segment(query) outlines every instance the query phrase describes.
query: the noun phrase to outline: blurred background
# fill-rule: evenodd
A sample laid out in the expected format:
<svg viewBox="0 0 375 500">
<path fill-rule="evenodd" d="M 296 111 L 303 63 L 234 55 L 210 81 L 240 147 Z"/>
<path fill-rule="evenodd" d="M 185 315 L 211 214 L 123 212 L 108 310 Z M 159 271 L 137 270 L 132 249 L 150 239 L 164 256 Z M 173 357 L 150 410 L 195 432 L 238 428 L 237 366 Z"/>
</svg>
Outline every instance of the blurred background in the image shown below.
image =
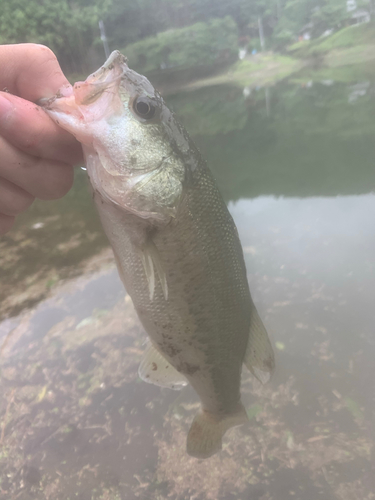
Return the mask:
<svg viewBox="0 0 375 500">
<path fill-rule="evenodd" d="M 162 72 L 173 72 L 187 68 L 209 72 L 232 63 L 239 58 L 262 51 L 273 51 L 274 61 L 284 65 L 314 57 L 316 63 L 329 60 L 334 49 L 340 50 L 340 56 L 335 58 L 334 66 L 341 66 L 346 62 L 363 62 L 371 59 L 371 48 L 374 43 L 374 32 L 371 18 L 375 10 L 374 0 L 217 0 L 42 0 L 1 0 L 0 43 L 34 42 L 45 44 L 55 51 L 63 69 L 68 75 L 78 73 L 85 76 L 103 61 L 103 37 L 111 50 L 118 49 L 126 53 L 133 68 L 149 76 Z M 276 54 L 292 56 L 293 60 L 279 59 Z M 242 66 L 241 70 L 250 69 L 248 64 Z M 355 25 L 359 29 L 347 29 Z M 238 64 L 233 70 L 239 70 Z"/>
<path fill-rule="evenodd" d="M 375 496 L 375 310 L 375 3 L 362 0 L 0 0 L 0 43 L 34 42 L 49 45 L 55 52 L 70 81 L 84 78 L 104 62 L 106 51 L 119 49 L 129 58 L 129 66 L 148 76 L 185 126 L 207 160 L 236 223 L 242 241 L 252 295 L 267 328 L 276 353 L 276 371 L 271 383 L 262 388 L 244 371 L 242 393 L 251 423 L 227 433 L 222 452 L 206 461 L 194 460 L 185 454 L 186 433 L 199 404 L 196 395 L 189 387 L 178 393 L 140 382 L 137 373 L 146 337 L 119 280 L 109 248 L 93 206 L 84 169 L 77 167 L 74 187 L 64 199 L 52 202 L 37 201 L 0 243 L 0 499 L 43 500 L 207 500 L 373 500 Z"/>
</svg>

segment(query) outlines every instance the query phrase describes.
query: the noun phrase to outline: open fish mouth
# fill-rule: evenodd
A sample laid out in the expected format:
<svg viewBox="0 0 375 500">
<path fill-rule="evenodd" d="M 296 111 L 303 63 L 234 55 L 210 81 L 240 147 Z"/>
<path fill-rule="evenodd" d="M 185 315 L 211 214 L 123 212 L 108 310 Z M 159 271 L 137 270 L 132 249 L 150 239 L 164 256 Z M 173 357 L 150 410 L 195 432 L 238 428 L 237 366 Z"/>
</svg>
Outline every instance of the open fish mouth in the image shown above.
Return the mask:
<svg viewBox="0 0 375 500">
<path fill-rule="evenodd" d="M 113 87 L 118 87 L 121 81 L 126 65 L 126 58 L 118 51 L 113 51 L 105 63 L 101 68 L 91 75 L 83 82 L 77 82 L 74 84 L 73 91 L 77 105 L 88 105 L 96 101 L 101 96 L 103 92 L 108 90 Z"/>
<path fill-rule="evenodd" d="M 53 109 L 57 101 L 61 99 L 74 101 L 74 105 L 84 106 L 89 105 L 96 101 L 105 91 L 116 90 L 120 84 L 126 68 L 126 57 L 122 55 L 119 51 L 113 51 L 102 67 L 87 77 L 86 81 L 77 81 L 74 86 L 68 85 L 60 88 L 56 95 L 51 98 L 43 98 L 39 100 L 37 104 L 48 109 Z"/>
<path fill-rule="evenodd" d="M 109 76 L 114 76 L 114 74 L 122 76 L 127 60 L 125 56 L 116 50 L 112 52 L 102 67 L 92 74 L 87 77 L 84 83 L 103 83 L 107 81 Z"/>
</svg>

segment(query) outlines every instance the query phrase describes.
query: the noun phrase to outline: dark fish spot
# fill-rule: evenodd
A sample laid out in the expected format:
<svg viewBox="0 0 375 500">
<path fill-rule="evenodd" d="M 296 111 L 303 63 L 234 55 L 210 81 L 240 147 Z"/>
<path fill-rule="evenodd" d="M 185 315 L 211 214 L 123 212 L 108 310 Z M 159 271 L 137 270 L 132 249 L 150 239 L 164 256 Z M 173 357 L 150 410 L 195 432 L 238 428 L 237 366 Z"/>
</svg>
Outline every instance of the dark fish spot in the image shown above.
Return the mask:
<svg viewBox="0 0 375 500">
<path fill-rule="evenodd" d="M 264 365 L 270 372 L 272 371 L 274 366 L 274 362 L 272 357 L 268 357 L 270 358 L 266 358 L 268 359 L 264 361 Z"/>
<path fill-rule="evenodd" d="M 155 371 L 157 370 L 157 365 L 154 361 L 152 364 L 152 370 Z"/>
<path fill-rule="evenodd" d="M 199 370 L 199 366 L 197 365 L 193 365 L 189 363 L 185 362 L 183 362 L 178 366 L 177 370 L 183 374 L 192 375 L 198 370 Z"/>
<path fill-rule="evenodd" d="M 168 356 L 173 357 L 180 353 L 182 351 L 181 350 L 177 348 L 172 344 L 167 341 L 167 336 L 163 336 L 164 340 L 165 338 L 166 340 L 158 345 L 160 345 L 160 350 L 166 354 Z"/>
<path fill-rule="evenodd" d="M 136 165 L 137 163 L 137 158 L 135 157 L 131 157 L 130 160 L 130 164 L 132 165 Z"/>
</svg>

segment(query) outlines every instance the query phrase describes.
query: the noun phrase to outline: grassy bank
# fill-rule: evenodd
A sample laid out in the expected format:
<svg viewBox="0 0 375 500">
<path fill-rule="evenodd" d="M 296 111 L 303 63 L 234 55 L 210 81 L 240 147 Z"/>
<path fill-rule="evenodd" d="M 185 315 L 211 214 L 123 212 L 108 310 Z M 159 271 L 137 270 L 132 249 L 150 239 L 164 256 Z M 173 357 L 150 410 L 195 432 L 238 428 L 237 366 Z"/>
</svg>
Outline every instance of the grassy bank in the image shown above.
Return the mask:
<svg viewBox="0 0 375 500">
<path fill-rule="evenodd" d="M 272 85 L 296 72 L 304 66 L 304 62 L 298 59 L 269 52 L 252 55 L 241 61 L 238 61 L 219 74 L 191 81 L 183 85 L 179 85 L 177 89 L 168 88 L 167 85 L 164 89 L 167 94 L 176 90 L 193 90 L 204 87 L 223 84 L 231 84 L 243 87 L 247 86 L 251 87 Z"/>
<path fill-rule="evenodd" d="M 338 52 L 352 54 L 365 51 L 371 47 L 375 48 L 375 22 L 347 27 L 327 37 L 306 41 L 298 42 L 288 47 L 288 52 L 291 56 L 301 58 L 308 58 L 316 56 L 324 57 L 325 55 L 334 54 Z M 375 58 L 375 52 L 373 51 L 373 58 Z"/>
<path fill-rule="evenodd" d="M 340 75 L 340 81 L 344 77 L 344 81 L 348 80 L 348 70 L 341 71 L 343 67 L 354 65 L 356 66 L 355 73 L 362 73 L 366 68 L 359 68 L 360 64 L 365 65 L 371 61 L 375 61 L 375 22 L 371 22 L 366 24 L 351 26 L 341 30 L 328 37 L 316 39 L 317 40 L 299 42 L 289 47 L 288 52 L 291 56 L 307 60 L 314 60 L 319 66 L 318 72 L 324 71 L 330 74 L 332 79 L 337 79 L 337 75 Z M 327 72 L 327 67 L 331 70 Z"/>
<path fill-rule="evenodd" d="M 191 90 L 207 86 L 229 83 L 244 87 L 247 86 L 251 87 L 272 85 L 285 78 L 298 73 L 298 78 L 317 80 L 329 79 L 338 81 L 351 82 L 363 79 L 372 79 L 375 74 L 375 64 L 367 64 L 375 59 L 375 22 L 347 27 L 327 37 L 296 43 L 288 47 L 286 55 L 269 52 L 261 53 L 236 62 L 224 71 L 218 74 L 203 78 L 198 78 L 178 86 L 178 89 L 165 89 L 166 91 Z"/>
<path fill-rule="evenodd" d="M 272 85 L 283 79 L 296 75 L 294 80 L 298 81 L 313 80 L 332 80 L 346 82 L 375 78 L 375 21 L 367 24 L 345 28 L 330 36 L 310 41 L 298 42 L 288 47 L 286 55 L 270 52 L 265 52 L 247 56 L 244 60 L 236 62 L 224 68 L 217 67 L 215 72 L 208 75 L 196 68 L 173 74 L 162 72 L 148 76 L 154 85 L 164 94 L 168 94 L 222 84 L 231 84 L 243 87 L 260 87 Z M 69 81 L 73 82 L 82 79 L 82 75 L 70 75 Z"/>
<path fill-rule="evenodd" d="M 363 80 L 370 80 L 375 78 L 375 22 L 371 23 L 347 27 L 328 37 L 309 41 L 298 42 L 288 48 L 288 54 L 293 57 L 298 58 L 307 62 L 306 67 L 294 80 L 298 81 L 313 80 L 332 80 L 347 83 Z"/>
</svg>

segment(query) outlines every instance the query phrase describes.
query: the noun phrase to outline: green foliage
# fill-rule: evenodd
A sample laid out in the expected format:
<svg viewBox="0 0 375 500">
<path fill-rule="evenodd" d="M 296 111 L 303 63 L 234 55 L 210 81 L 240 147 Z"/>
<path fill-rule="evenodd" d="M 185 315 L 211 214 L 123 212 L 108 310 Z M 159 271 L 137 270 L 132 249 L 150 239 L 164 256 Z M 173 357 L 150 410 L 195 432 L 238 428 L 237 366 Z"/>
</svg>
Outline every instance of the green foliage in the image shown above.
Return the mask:
<svg viewBox="0 0 375 500">
<path fill-rule="evenodd" d="M 318 38 L 326 31 L 331 29 L 336 30 L 340 29 L 349 23 L 353 12 L 347 12 L 346 2 L 342 0 L 287 0 L 282 10 L 282 14 L 273 31 L 273 41 L 288 44 L 294 36 L 294 39 L 306 29 L 314 39 Z M 357 7 L 369 10 L 369 4 L 368 0 L 357 0 Z"/>
<path fill-rule="evenodd" d="M 237 27 L 232 18 L 227 17 L 223 19 L 213 19 L 207 23 L 200 22 L 189 27 L 169 30 L 127 46 L 123 51 L 127 56 L 132 67 L 138 71 L 146 74 L 159 69 L 182 67 L 193 67 L 203 65 L 209 66 L 234 60 L 237 55 L 237 42 L 238 36 Z"/>
<path fill-rule="evenodd" d="M 99 34 L 97 26 L 102 12 L 109 7 L 110 0 L 96 0 L 92 1 L 80 0 L 71 1 L 65 0 L 43 0 L 39 1 L 33 0 L 0 0 L 0 43 L 12 43 L 33 42 L 47 45 L 57 54 L 61 63 L 70 70 L 85 68 L 87 52 L 94 40 Z"/>
<path fill-rule="evenodd" d="M 324 0 L 320 6 L 312 11 L 311 16 L 311 20 L 313 24 L 312 35 L 318 36 L 325 32 L 328 29 L 341 27 L 343 23 L 349 16 L 346 7 L 346 3 L 341 0 Z"/>
<path fill-rule="evenodd" d="M 297 38 L 304 26 L 309 25 L 313 37 L 317 37 L 328 29 L 337 30 L 347 23 L 352 14 L 346 12 L 346 0 L 143 0 L 0 0 L 0 43 L 38 42 L 51 47 L 57 55 L 64 69 L 70 73 L 77 72 L 86 74 L 91 71 L 104 59 L 98 24 L 99 19 L 104 19 L 110 50 L 128 46 L 139 70 L 152 71 L 162 66 L 193 66 L 210 63 L 215 64 L 224 57 L 234 57 L 240 37 L 240 45 L 259 50 L 259 19 L 263 25 L 267 48 L 282 49 Z M 359 8 L 369 9 L 369 0 L 356 0 Z"/>
<path fill-rule="evenodd" d="M 138 40 L 155 35 L 172 28 L 183 28 L 199 22 L 207 22 L 212 19 L 230 16 L 234 19 L 240 30 L 245 29 L 250 21 L 253 8 L 252 3 L 247 0 L 128 0 L 113 0 L 112 7 L 108 11 L 104 18 L 107 29 L 110 45 L 114 47 L 123 47 Z"/>
<path fill-rule="evenodd" d="M 294 33 L 289 29 L 281 29 L 280 31 L 276 32 L 273 38 L 274 45 L 283 47 L 293 42 L 294 40 Z"/>
<path fill-rule="evenodd" d="M 336 48 L 351 47 L 368 43 L 375 43 L 375 23 L 369 23 L 365 25 L 351 26 L 343 29 L 325 39 L 316 46 L 321 51 L 328 51 Z"/>
</svg>

